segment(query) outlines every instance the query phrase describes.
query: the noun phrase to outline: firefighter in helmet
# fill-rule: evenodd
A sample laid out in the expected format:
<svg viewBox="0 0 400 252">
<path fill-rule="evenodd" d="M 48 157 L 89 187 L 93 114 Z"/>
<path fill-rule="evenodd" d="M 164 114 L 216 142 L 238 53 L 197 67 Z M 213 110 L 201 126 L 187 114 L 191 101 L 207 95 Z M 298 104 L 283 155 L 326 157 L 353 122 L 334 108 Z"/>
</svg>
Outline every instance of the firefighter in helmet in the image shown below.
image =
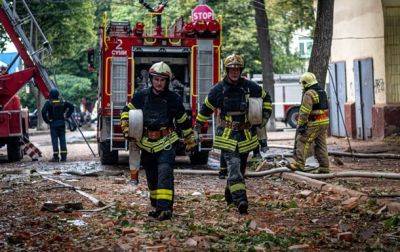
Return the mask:
<svg viewBox="0 0 400 252">
<path fill-rule="evenodd" d="M 170 68 L 165 62 L 159 62 L 152 65 L 149 71 L 152 86 L 135 93 L 131 101 L 125 106 L 121 115 L 121 126 L 125 137 L 128 137 L 129 127 L 129 110 L 134 109 L 141 109 L 143 112 L 143 137 L 136 143 L 141 150 L 141 165 L 145 169 L 147 181 L 150 193 L 150 198 L 151 204 L 156 210 L 149 212 L 149 216 L 162 220 L 171 219 L 173 208 L 174 187 L 173 166 L 174 166 L 176 145 L 179 139 L 176 128 L 180 129 L 186 144 L 186 149 L 190 150 L 194 148 L 196 144 L 190 120 L 185 111 L 181 97 L 175 93 L 170 91 L 168 87 L 172 77 L 172 73 Z M 137 174 L 133 174 L 136 178 L 137 180 Z"/>
<path fill-rule="evenodd" d="M 305 72 L 300 79 L 300 83 L 303 88 L 303 96 L 297 123 L 296 142 L 294 156 L 294 160 L 290 164 L 290 168 L 293 170 L 303 170 L 305 165 L 305 161 L 308 156 L 311 147 L 315 144 L 314 147 L 315 156 L 319 163 L 318 173 L 329 173 L 329 161 L 326 142 L 327 134 L 327 130 L 329 126 L 328 105 L 327 93 L 320 87 L 314 74 L 310 72 Z"/>
<path fill-rule="evenodd" d="M 54 88 L 50 90 L 49 98 L 44 105 L 42 109 L 42 115 L 43 119 L 50 127 L 50 131 L 53 150 L 53 158 L 49 161 L 54 162 L 58 162 L 60 161 L 65 162 L 67 158 L 67 151 L 65 135 L 65 123 L 67 119 L 71 116 L 74 110 L 74 106 L 70 103 L 59 98 L 59 91 Z M 60 145 L 60 149 L 59 150 L 58 141 Z"/>
<path fill-rule="evenodd" d="M 216 132 L 214 142 L 214 148 L 221 149 L 221 154 L 226 162 L 228 173 L 227 185 L 225 189 L 225 199 L 228 204 L 234 203 L 238 209 L 240 214 L 246 214 L 248 209 L 248 204 L 246 192 L 244 176 L 249 152 L 259 147 L 259 143 L 257 137 L 255 127 L 252 127 L 247 118 L 248 110 L 248 98 L 253 97 L 263 99 L 263 121 L 261 126 L 265 126 L 272 112 L 271 98 L 263 89 L 254 82 L 241 77 L 241 73 L 244 67 L 244 59 L 239 55 L 233 54 L 224 59 L 224 66 L 226 70 L 226 75 L 223 80 L 218 83 L 212 88 L 200 110 L 196 119 L 196 128 L 200 127 L 208 120 L 215 109 L 219 109 L 220 113 L 221 123 Z"/>
</svg>

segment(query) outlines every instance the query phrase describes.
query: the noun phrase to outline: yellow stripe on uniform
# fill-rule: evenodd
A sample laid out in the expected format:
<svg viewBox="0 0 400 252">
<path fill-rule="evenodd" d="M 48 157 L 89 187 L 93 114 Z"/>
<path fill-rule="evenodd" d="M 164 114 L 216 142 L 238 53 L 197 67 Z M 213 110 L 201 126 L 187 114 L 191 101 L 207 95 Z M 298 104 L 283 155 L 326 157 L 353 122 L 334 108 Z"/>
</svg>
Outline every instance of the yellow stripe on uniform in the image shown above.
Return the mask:
<svg viewBox="0 0 400 252">
<path fill-rule="evenodd" d="M 251 134 L 249 130 L 247 128 L 246 130 L 245 128 L 244 133 L 246 137 L 246 140 L 251 140 Z"/>
<path fill-rule="evenodd" d="M 187 137 L 189 135 L 193 132 L 192 128 L 188 128 L 190 129 L 182 130 L 182 133 L 183 137 Z"/>
<path fill-rule="evenodd" d="M 127 105 L 127 106 L 129 109 L 130 110 L 135 109 L 134 105 L 133 104 L 129 102 Z"/>
<path fill-rule="evenodd" d="M 121 115 L 120 119 L 129 119 L 129 112 L 122 112 Z"/>
<path fill-rule="evenodd" d="M 265 109 L 269 109 L 272 110 L 272 104 L 268 102 L 264 102 L 263 104 L 263 108 Z"/>
<path fill-rule="evenodd" d="M 313 110 L 310 108 L 305 107 L 307 106 L 302 105 L 301 105 L 300 109 L 301 110 L 299 111 L 304 113 L 308 114 Z"/>
<path fill-rule="evenodd" d="M 212 110 L 215 110 L 215 108 L 209 101 L 207 96 L 205 99 L 205 105 Z"/>
<path fill-rule="evenodd" d="M 207 121 L 209 117 L 203 115 L 199 113 L 198 114 L 196 118 L 197 121 L 203 122 Z"/>
<path fill-rule="evenodd" d="M 230 135 L 231 135 L 232 129 L 228 128 L 225 128 L 223 132 L 222 137 L 223 138 L 229 139 Z"/>
<path fill-rule="evenodd" d="M 158 200 L 168 200 L 172 201 L 173 197 L 173 191 L 169 189 L 158 189 L 150 192 L 150 198 Z"/>
<path fill-rule="evenodd" d="M 245 185 L 244 183 L 236 183 L 238 184 L 230 185 L 229 188 L 231 193 L 233 193 L 240 190 L 246 190 Z"/>
<path fill-rule="evenodd" d="M 308 126 L 316 126 L 325 125 L 329 124 L 329 119 L 325 119 L 323 120 L 316 121 L 310 122 L 309 121 Z"/>
<path fill-rule="evenodd" d="M 177 123 L 181 124 L 186 121 L 188 117 L 186 113 L 184 113 L 178 120 L 177 118 Z"/>
<path fill-rule="evenodd" d="M 172 133 L 154 142 L 150 142 L 148 138 L 149 137 L 144 136 L 141 140 L 137 142 L 138 147 L 150 153 L 156 153 L 166 148 L 174 143 L 179 140 L 178 136 L 177 136 L 176 132 L 172 132 Z"/>
<path fill-rule="evenodd" d="M 267 94 L 264 89 L 262 89 L 262 93 L 261 98 L 263 98 L 264 99 Z"/>
</svg>

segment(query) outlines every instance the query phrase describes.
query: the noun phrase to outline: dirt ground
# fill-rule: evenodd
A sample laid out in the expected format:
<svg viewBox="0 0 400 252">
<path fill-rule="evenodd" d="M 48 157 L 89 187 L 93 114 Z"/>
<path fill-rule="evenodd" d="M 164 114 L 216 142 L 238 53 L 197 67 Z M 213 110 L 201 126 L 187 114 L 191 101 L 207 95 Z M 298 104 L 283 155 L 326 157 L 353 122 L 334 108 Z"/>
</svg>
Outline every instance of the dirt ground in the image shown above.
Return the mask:
<svg viewBox="0 0 400 252">
<path fill-rule="evenodd" d="M 400 182 L 395 180 L 373 179 L 331 179 L 327 182 L 366 193 L 371 196 L 365 204 L 357 204 L 350 207 L 343 202 L 349 199 L 339 194 L 310 190 L 303 186 L 277 177 L 249 178 L 246 182 L 250 205 L 248 215 L 240 216 L 234 207 L 226 205 L 223 195 L 225 181 L 212 176 L 197 176 L 175 175 L 175 195 L 174 216 L 171 221 L 159 222 L 147 216 L 149 210 L 148 193 L 143 170 L 140 175 L 141 183 L 136 189 L 126 184 L 121 178 L 127 177 L 127 153 L 123 153 L 119 166 L 102 166 L 97 158 L 93 158 L 90 151 L 85 144 L 74 138 L 75 134 L 68 133 L 72 140 L 68 146 L 69 162 L 54 164 L 46 162 L 51 156 L 50 138 L 46 135 L 32 136 L 31 140 L 40 147 L 45 156 L 43 161 L 33 162 L 26 157 L 20 162 L 10 164 L 5 162 L 4 148 L 0 150 L 0 251 L 7 251 L 151 251 L 178 251 L 209 250 L 220 251 L 257 250 L 379 250 L 396 251 L 400 245 L 400 215 L 386 212 L 383 205 L 379 205 L 376 199 L 385 197 L 393 201 L 400 201 Z M 332 160 L 332 171 L 354 170 L 400 172 L 400 160 L 391 160 L 340 158 L 344 165 L 339 165 L 337 160 Z M 110 206 L 99 212 L 76 211 L 57 212 L 41 211 L 43 204 L 49 202 L 62 204 L 76 202 L 82 203 L 84 210 L 98 209 L 91 202 L 71 189 L 42 178 L 50 177 L 80 188 Z M 392 142 L 352 141 L 352 148 L 358 152 L 370 152 L 400 153 L 400 147 Z M 294 144 L 289 140 L 279 140 L 293 137 L 293 132 L 270 133 L 270 144 Z M 347 150 L 345 139 L 329 138 L 330 149 Z M 85 177 L 66 174 L 71 171 L 89 172 L 102 171 L 104 175 L 96 177 Z M 180 158 L 177 162 L 177 168 L 206 168 L 190 166 L 186 158 Z M 122 171 L 124 176 L 110 176 Z M 96 144 L 91 142 L 92 147 L 97 154 Z"/>
</svg>

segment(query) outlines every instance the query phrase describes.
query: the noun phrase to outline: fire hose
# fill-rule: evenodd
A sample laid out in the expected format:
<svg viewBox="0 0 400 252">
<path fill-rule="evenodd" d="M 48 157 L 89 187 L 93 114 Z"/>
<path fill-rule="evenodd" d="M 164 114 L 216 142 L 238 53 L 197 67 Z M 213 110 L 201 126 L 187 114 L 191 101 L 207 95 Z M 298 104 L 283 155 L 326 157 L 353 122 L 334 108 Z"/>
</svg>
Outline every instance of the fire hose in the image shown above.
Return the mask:
<svg viewBox="0 0 400 252">
<path fill-rule="evenodd" d="M 387 159 L 400 159 L 400 155 L 398 154 L 392 154 L 388 153 L 384 154 L 370 153 L 354 153 L 356 152 L 351 153 L 339 151 L 328 151 L 328 154 L 334 156 L 344 156 L 348 157 L 367 158 Z M 269 145 L 270 148 L 286 149 L 291 150 L 294 148 L 292 146 L 284 145 Z"/>
<path fill-rule="evenodd" d="M 323 174 L 314 174 L 303 172 L 297 171 L 293 173 L 303 176 L 315 179 L 326 179 L 342 177 L 354 177 L 375 178 L 396 179 L 400 179 L 400 173 L 376 172 L 352 171 L 348 171 L 338 172 Z M 276 168 L 264 171 L 258 172 L 246 172 L 245 177 L 261 177 L 268 176 L 279 173 L 294 172 L 288 168 L 284 167 L 279 167 L 281 168 Z M 178 174 L 187 175 L 209 175 L 218 176 L 219 172 L 215 170 L 199 170 L 179 169 L 175 169 L 174 173 Z"/>
</svg>

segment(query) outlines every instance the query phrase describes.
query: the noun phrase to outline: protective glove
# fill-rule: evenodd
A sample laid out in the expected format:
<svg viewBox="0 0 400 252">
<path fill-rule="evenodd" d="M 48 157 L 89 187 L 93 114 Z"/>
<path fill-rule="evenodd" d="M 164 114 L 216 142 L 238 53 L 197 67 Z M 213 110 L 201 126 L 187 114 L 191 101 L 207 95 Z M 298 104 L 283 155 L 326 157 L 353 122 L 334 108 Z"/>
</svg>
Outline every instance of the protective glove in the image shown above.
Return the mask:
<svg viewBox="0 0 400 252">
<path fill-rule="evenodd" d="M 267 152 L 269 149 L 268 144 L 266 139 L 261 140 L 259 141 L 260 147 L 260 151 L 263 152 Z"/>
<path fill-rule="evenodd" d="M 200 132 L 202 127 L 203 127 L 204 123 L 197 121 L 196 122 L 193 128 L 194 131 L 199 133 Z"/>
<path fill-rule="evenodd" d="M 129 125 L 128 120 L 121 120 L 121 127 L 124 138 L 128 139 L 129 137 Z"/>
<path fill-rule="evenodd" d="M 186 149 L 185 147 L 186 152 L 190 152 L 194 151 L 194 150 L 197 145 L 196 140 L 194 134 L 189 134 L 191 135 L 187 136 L 184 140 L 186 147 Z"/>
<path fill-rule="evenodd" d="M 297 127 L 297 130 L 298 134 L 302 135 L 305 134 L 308 128 L 307 125 L 301 125 Z"/>
</svg>

